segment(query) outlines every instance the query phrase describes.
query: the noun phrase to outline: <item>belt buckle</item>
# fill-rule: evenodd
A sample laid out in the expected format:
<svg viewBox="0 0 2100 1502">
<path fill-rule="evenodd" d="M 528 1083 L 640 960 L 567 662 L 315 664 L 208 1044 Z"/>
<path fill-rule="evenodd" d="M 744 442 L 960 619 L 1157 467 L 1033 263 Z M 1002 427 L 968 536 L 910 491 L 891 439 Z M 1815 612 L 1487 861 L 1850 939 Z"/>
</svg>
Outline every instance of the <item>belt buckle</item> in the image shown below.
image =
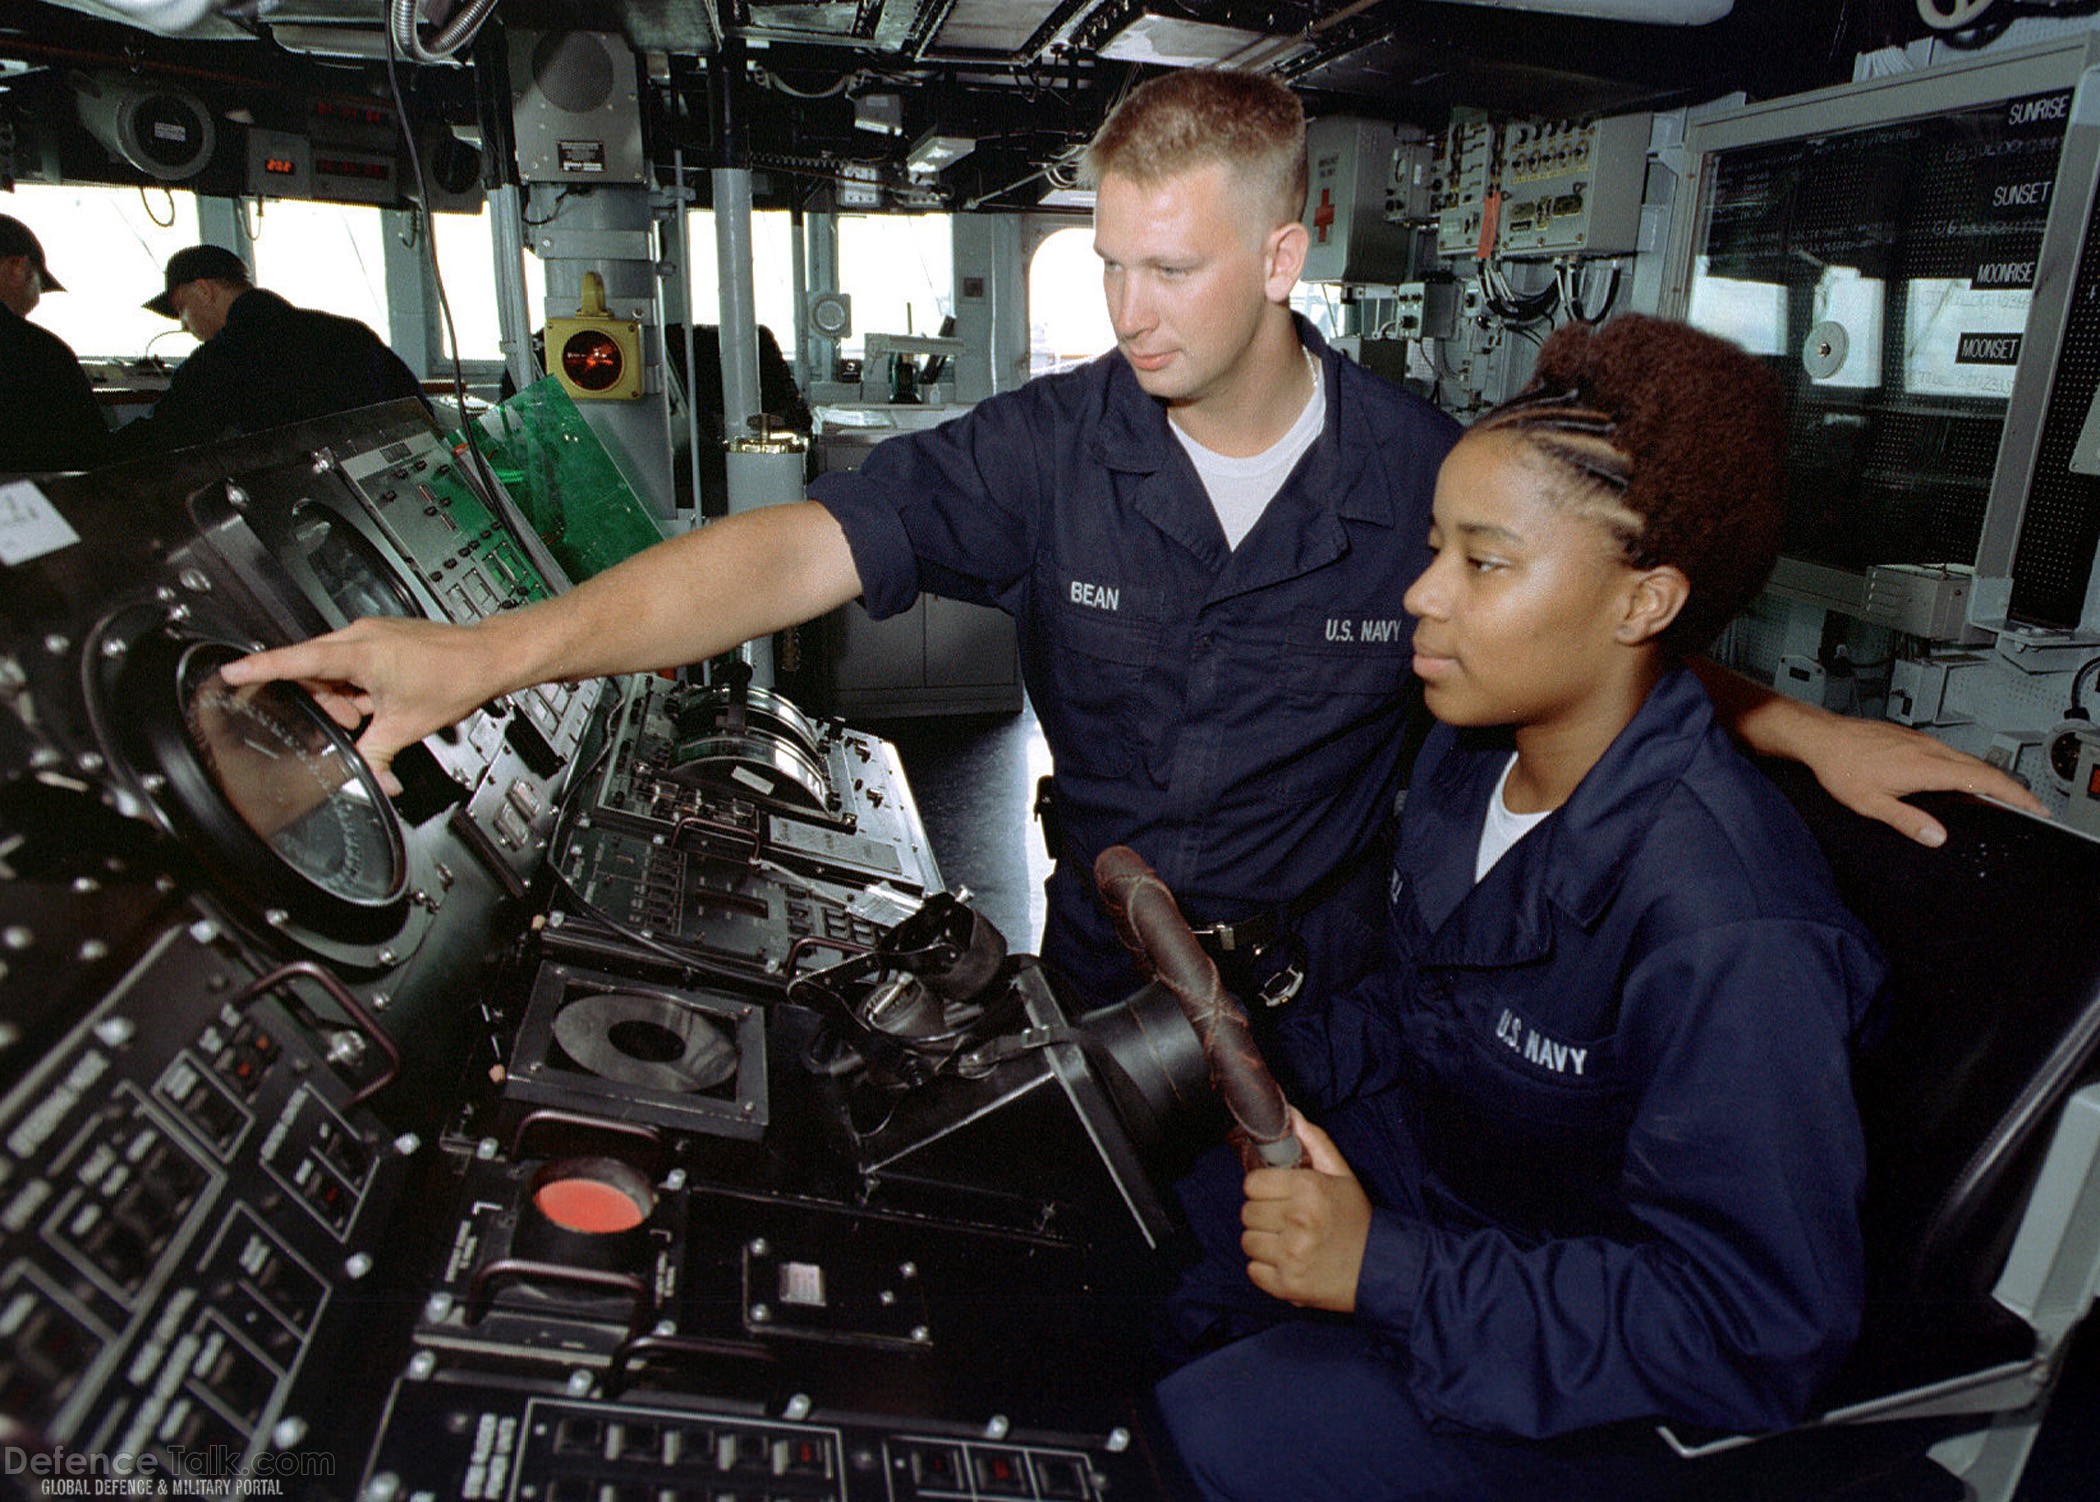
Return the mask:
<svg viewBox="0 0 2100 1502">
<path fill-rule="evenodd" d="M 1192 929 L 1192 934 L 1199 942 L 1214 941 L 1219 951 L 1226 954 L 1235 953 L 1238 947 L 1235 925 L 1228 923 L 1215 923 Z"/>
<path fill-rule="evenodd" d="M 1277 971 L 1260 984 L 1257 994 L 1263 1005 L 1268 1008 L 1280 1007 L 1292 1001 L 1301 990 L 1305 980 L 1305 973 L 1301 965 L 1293 960 Z"/>
</svg>

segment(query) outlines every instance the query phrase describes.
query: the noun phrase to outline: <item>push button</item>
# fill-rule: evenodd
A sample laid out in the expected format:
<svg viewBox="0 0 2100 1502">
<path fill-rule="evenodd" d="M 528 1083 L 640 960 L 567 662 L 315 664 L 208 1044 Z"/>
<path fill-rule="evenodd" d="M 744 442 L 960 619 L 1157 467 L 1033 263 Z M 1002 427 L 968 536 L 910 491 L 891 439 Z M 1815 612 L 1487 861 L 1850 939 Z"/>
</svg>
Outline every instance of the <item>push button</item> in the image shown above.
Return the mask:
<svg viewBox="0 0 2100 1502">
<path fill-rule="evenodd" d="M 972 1470 L 979 1492 L 988 1495 L 1005 1495 L 1026 1496 L 1030 1495 L 1030 1485 L 1023 1456 L 1015 1452 L 1003 1450 L 977 1449 L 971 1452 Z"/>
</svg>

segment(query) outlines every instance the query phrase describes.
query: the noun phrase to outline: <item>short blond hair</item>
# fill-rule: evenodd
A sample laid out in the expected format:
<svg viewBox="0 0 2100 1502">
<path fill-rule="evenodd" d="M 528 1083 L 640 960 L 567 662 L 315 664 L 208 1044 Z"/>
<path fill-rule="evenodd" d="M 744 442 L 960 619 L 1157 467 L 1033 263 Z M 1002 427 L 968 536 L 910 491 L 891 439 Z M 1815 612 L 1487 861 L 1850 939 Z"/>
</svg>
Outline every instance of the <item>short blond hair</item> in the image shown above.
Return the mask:
<svg viewBox="0 0 2100 1502">
<path fill-rule="evenodd" d="M 1131 93 L 1103 123 L 1081 157 L 1080 174 L 1083 185 L 1097 188 L 1103 176 L 1116 175 L 1147 186 L 1211 164 L 1222 164 L 1273 204 L 1276 224 L 1295 221 L 1302 216 L 1308 181 L 1305 114 L 1298 98 L 1288 87 L 1266 76 L 1214 69 L 1187 69 L 1155 77 Z"/>
</svg>

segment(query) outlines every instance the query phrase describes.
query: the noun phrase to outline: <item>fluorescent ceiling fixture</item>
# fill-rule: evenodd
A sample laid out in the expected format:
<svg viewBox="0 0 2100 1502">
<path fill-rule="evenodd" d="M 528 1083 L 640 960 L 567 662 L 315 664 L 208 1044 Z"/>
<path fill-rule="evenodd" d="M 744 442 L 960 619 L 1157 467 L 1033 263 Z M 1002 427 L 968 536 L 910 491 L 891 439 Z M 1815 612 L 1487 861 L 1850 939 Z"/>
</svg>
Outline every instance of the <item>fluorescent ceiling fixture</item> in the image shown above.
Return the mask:
<svg viewBox="0 0 2100 1502">
<path fill-rule="evenodd" d="M 1494 8 L 1545 12 L 1607 20 L 1676 25 L 1703 25 L 1724 17 L 1732 10 L 1734 0 L 1461 0 L 1468 3 Z"/>
<path fill-rule="evenodd" d="M 1096 195 L 1095 190 L 1075 188 L 1053 188 L 1042 195 L 1038 202 L 1040 207 L 1091 209 L 1095 207 Z"/>
<path fill-rule="evenodd" d="M 1255 48 L 1280 40 L 1266 34 L 1232 26 L 1146 13 L 1138 15 L 1099 49 L 1099 56 L 1122 61 L 1178 67 L 1215 66 Z"/>
<path fill-rule="evenodd" d="M 940 134 L 930 131 L 915 142 L 907 154 L 905 161 L 909 172 L 921 175 L 933 175 L 970 153 L 975 143 L 974 138 Z"/>
<path fill-rule="evenodd" d="M 1303 37 L 1293 35 L 1286 37 L 1261 37 L 1242 49 L 1220 60 L 1219 68 L 1240 71 L 1266 70 L 1295 58 L 1311 50 Z"/>
<path fill-rule="evenodd" d="M 897 93 L 881 92 L 861 95 L 853 100 L 855 115 L 854 124 L 858 128 L 886 135 L 901 135 L 903 128 L 903 97 Z"/>
</svg>

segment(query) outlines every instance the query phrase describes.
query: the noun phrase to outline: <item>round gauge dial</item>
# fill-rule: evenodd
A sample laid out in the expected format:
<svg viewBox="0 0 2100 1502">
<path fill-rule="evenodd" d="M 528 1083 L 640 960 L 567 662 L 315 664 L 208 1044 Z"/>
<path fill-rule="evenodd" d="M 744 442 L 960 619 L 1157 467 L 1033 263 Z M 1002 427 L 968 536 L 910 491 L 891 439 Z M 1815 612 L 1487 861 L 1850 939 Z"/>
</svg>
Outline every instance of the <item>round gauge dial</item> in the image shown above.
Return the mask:
<svg viewBox="0 0 2100 1502">
<path fill-rule="evenodd" d="M 212 645 L 197 645 L 184 652 L 177 678 L 186 736 L 215 787 L 244 825 L 287 865 L 332 898 L 361 906 L 386 905 L 398 896 L 404 880 L 405 861 L 395 816 L 345 735 L 306 695 L 281 682 L 239 687 L 226 683 L 217 668 L 233 654 Z"/>
<path fill-rule="evenodd" d="M 330 600 L 346 618 L 419 616 L 421 612 L 401 581 L 364 534 L 327 507 L 307 501 L 293 508 L 292 539 Z"/>
<path fill-rule="evenodd" d="M 139 616 L 143 611 L 106 619 L 88 656 L 98 669 L 95 712 L 116 763 L 122 763 L 196 869 L 189 876 L 234 902 L 235 908 L 332 960 L 354 965 L 393 964 L 419 944 L 430 918 L 426 908 L 409 900 L 421 862 L 372 771 L 357 753 L 351 735 L 296 683 L 232 686 L 220 670 L 250 649 L 224 636 L 203 636 Z"/>
</svg>

